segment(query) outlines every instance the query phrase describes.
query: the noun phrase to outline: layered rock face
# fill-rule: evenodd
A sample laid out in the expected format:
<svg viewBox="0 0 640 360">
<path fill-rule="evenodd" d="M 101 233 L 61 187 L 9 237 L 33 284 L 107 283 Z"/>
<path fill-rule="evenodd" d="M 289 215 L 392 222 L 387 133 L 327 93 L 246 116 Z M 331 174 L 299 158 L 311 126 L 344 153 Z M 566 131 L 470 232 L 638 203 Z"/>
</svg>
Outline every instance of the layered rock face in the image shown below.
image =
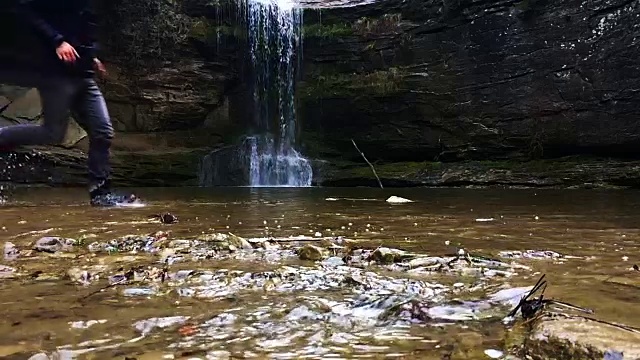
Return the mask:
<svg viewBox="0 0 640 360">
<path fill-rule="evenodd" d="M 640 40 L 640 2 L 619 0 L 562 1 L 382 0 L 348 7 L 305 8 L 304 37 L 297 88 L 297 112 L 302 153 L 315 159 L 314 183 L 321 185 L 376 185 L 373 175 L 351 143 L 352 138 L 369 159 L 387 186 L 468 185 L 580 186 L 584 184 L 634 186 L 640 181 L 640 139 L 637 47 Z M 160 1 L 156 0 L 114 1 L 100 2 L 105 21 L 103 57 L 111 74 L 102 84 L 118 135 L 114 147 L 115 176 L 126 185 L 177 185 L 197 183 L 197 167 L 204 154 L 234 143 L 249 128 L 248 102 L 252 95 L 245 82 L 246 31 L 237 20 L 242 17 L 236 4 L 206 0 Z M 83 132 L 73 125 L 65 142 L 70 159 L 82 159 L 86 143 Z M 9 121 L 38 121 L 38 109 L 10 104 L 26 115 L 14 116 L 17 111 L 4 108 Z M 3 92 L 2 105 L 34 93 L 10 88 Z M 61 177 L 56 183 L 77 184 L 81 180 Z M 345 5 L 316 1 L 305 6 Z M 24 181 L 51 182 L 46 179 L 29 178 Z"/>
<path fill-rule="evenodd" d="M 325 182 L 344 184 L 373 183 L 369 171 L 349 140 L 353 138 L 370 160 L 375 160 L 387 182 L 409 185 L 472 184 L 573 185 L 588 182 L 630 186 L 638 179 L 637 164 L 623 159 L 640 157 L 639 90 L 640 67 L 636 59 L 640 33 L 640 2 L 620 0 L 586 1 L 485 1 L 449 0 L 439 1 L 389 0 L 350 8 L 307 11 L 305 17 L 304 80 L 299 92 L 300 112 L 308 151 L 326 159 L 340 159 L 325 164 Z M 611 176 L 607 176 L 608 158 L 591 161 L 585 157 L 617 157 Z M 584 158 L 540 162 L 533 159 L 551 159 L 578 155 Z"/>
</svg>

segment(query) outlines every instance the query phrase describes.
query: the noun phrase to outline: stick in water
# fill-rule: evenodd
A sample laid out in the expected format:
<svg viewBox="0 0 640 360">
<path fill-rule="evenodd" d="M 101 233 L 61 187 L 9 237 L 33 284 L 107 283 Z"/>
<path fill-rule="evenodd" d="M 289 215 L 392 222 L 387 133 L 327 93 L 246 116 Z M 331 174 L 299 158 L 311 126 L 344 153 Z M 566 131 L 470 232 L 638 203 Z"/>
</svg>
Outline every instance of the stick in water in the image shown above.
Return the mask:
<svg viewBox="0 0 640 360">
<path fill-rule="evenodd" d="M 367 164 L 368 164 L 377 180 L 381 189 L 383 189 L 383 186 L 379 177 L 378 176 L 374 167 L 368 160 L 365 156 L 364 154 L 358 147 L 353 139 L 351 139 L 352 142 L 357 151 L 358 151 Z"/>
</svg>

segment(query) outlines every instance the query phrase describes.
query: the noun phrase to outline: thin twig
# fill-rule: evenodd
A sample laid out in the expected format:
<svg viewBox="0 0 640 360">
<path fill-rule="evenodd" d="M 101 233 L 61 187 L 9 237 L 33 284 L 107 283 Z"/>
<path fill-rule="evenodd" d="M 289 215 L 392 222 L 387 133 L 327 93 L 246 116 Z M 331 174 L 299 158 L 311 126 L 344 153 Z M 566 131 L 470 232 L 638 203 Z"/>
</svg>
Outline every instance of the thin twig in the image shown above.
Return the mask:
<svg viewBox="0 0 640 360">
<path fill-rule="evenodd" d="M 352 142 L 357 151 L 358 151 L 365 161 L 370 167 L 379 184 L 380 188 L 383 189 L 383 186 L 379 177 L 378 176 L 374 167 L 369 161 L 364 154 L 358 147 L 353 139 L 351 139 Z"/>
</svg>

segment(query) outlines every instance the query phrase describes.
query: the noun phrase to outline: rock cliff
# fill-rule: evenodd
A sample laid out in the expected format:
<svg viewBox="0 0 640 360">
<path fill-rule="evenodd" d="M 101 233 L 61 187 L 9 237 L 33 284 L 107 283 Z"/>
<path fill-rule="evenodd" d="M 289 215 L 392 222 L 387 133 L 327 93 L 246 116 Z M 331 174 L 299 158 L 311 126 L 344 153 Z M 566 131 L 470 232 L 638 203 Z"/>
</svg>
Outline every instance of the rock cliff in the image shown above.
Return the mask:
<svg viewBox="0 0 640 360">
<path fill-rule="evenodd" d="M 640 2 L 623 0 L 560 1 L 536 0 L 506 1 L 497 0 L 383 0 L 346 7 L 327 7 L 327 2 L 306 3 L 297 105 L 302 153 L 314 159 L 317 185 L 374 185 L 371 172 L 351 143 L 352 138 L 372 162 L 386 186 L 453 185 L 592 186 L 606 185 L 635 186 L 640 178 L 640 127 L 637 120 L 640 109 L 640 68 L 637 59 L 640 36 Z M 118 135 L 114 150 L 116 177 L 128 185 L 178 185 L 196 182 L 198 164 L 204 153 L 231 144 L 248 128 L 246 99 L 251 95 L 245 87 L 245 36 L 235 4 L 205 0 L 160 1 L 156 0 L 103 1 L 100 11 L 105 15 L 103 57 L 111 74 L 102 84 Z M 82 159 L 83 133 L 74 126 L 65 144 L 72 159 Z M 36 120 L 39 112 L 27 107 L 27 119 Z M 78 183 L 62 177 L 57 183 Z"/>
<path fill-rule="evenodd" d="M 636 59 L 640 37 L 640 2 L 620 0 L 586 1 L 489 1 L 445 0 L 441 1 L 388 0 L 350 8 L 306 10 L 305 17 L 304 77 L 299 90 L 300 115 L 307 152 L 330 161 L 325 163 L 325 183 L 336 184 L 372 183 L 371 175 L 349 140 L 353 138 L 370 160 L 376 161 L 388 184 L 428 185 L 451 184 L 578 185 L 583 182 L 622 185 L 617 179 L 622 175 L 625 185 L 632 185 L 638 178 L 637 163 L 628 160 L 639 158 L 640 68 Z"/>
</svg>

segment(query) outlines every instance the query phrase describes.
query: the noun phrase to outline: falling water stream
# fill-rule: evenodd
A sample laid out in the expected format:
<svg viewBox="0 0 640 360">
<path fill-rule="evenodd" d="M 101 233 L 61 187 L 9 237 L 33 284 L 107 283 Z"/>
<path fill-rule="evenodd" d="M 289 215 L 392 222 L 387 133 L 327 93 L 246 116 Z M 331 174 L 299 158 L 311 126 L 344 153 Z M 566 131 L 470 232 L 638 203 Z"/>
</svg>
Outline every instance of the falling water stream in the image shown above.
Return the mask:
<svg viewBox="0 0 640 360">
<path fill-rule="evenodd" d="M 255 109 L 255 122 L 259 133 L 246 137 L 242 149 L 249 158 L 250 170 L 249 176 L 250 186 L 279 186 L 302 187 L 311 185 L 312 177 L 312 169 L 309 161 L 296 150 L 296 116 L 294 103 L 297 56 L 301 49 L 301 36 L 302 10 L 294 7 L 294 3 L 288 0 L 249 0 L 242 6 L 246 6 L 249 48 L 252 74 Z"/>
</svg>

